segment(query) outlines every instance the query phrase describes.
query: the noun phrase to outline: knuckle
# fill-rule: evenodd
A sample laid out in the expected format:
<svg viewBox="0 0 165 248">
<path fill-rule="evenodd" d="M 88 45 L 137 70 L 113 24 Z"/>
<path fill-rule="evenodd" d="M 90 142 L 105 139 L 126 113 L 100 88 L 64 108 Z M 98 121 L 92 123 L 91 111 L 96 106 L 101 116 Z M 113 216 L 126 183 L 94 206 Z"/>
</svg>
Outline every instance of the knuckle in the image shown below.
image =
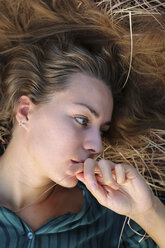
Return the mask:
<svg viewBox="0 0 165 248">
<path fill-rule="evenodd" d="M 117 181 L 117 183 L 122 184 L 125 182 L 125 178 L 119 178 Z"/>
<path fill-rule="evenodd" d="M 107 160 L 103 158 L 99 160 L 100 165 L 101 164 L 106 162 Z"/>
<path fill-rule="evenodd" d="M 110 186 L 114 185 L 114 181 L 112 179 L 108 179 L 104 181 L 106 182 L 105 183 Z"/>
<path fill-rule="evenodd" d="M 125 168 L 122 164 L 117 164 L 115 167 L 116 174 L 117 173 L 120 175 L 125 174 Z"/>
<path fill-rule="evenodd" d="M 115 169 L 119 170 L 124 169 L 123 165 L 121 164 L 116 164 Z"/>
<path fill-rule="evenodd" d="M 99 168 L 100 167 L 103 167 L 107 165 L 108 164 L 109 166 L 109 161 L 104 159 L 101 159 L 98 163 Z"/>
<path fill-rule="evenodd" d="M 84 163 L 84 165 L 88 165 L 90 162 L 90 164 L 96 162 L 91 158 L 87 158 Z"/>
</svg>

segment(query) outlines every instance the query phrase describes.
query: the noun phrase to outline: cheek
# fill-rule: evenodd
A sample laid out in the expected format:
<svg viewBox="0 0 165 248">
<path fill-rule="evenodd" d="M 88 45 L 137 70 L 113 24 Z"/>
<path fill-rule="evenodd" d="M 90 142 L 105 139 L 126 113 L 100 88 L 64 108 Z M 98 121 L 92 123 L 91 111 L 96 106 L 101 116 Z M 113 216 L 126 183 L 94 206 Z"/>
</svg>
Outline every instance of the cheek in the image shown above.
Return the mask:
<svg viewBox="0 0 165 248">
<path fill-rule="evenodd" d="M 56 145 L 57 143 L 57 147 L 59 154 L 63 153 L 64 155 L 65 151 L 71 151 L 77 147 L 81 141 L 81 137 L 80 131 L 76 128 L 74 124 L 68 121 L 64 123 L 57 128 L 54 134 L 54 138 Z"/>
<path fill-rule="evenodd" d="M 81 133 L 78 127 L 68 118 L 69 119 L 54 121 L 56 120 L 47 122 L 43 121 L 41 121 L 39 126 L 33 126 L 30 137 L 29 142 L 29 146 L 31 153 L 35 156 L 42 158 L 49 159 L 47 160 L 57 157 L 61 156 L 59 157 L 65 156 L 65 153 L 70 153 L 72 157 L 74 152 L 73 150 L 77 149 L 81 142 Z"/>
</svg>

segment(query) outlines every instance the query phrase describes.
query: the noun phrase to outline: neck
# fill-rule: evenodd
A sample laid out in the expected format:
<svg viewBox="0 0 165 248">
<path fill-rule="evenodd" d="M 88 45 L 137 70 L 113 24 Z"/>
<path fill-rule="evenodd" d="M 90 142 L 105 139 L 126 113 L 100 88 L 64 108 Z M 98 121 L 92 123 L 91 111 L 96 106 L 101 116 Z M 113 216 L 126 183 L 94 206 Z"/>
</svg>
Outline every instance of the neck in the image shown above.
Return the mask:
<svg viewBox="0 0 165 248">
<path fill-rule="evenodd" d="M 39 174 L 37 167 L 32 164 L 28 157 L 24 148 L 20 146 L 19 148 L 18 145 L 16 150 L 15 146 L 11 142 L 8 146 L 5 152 L 0 159 L 0 204 L 14 211 L 17 211 L 31 204 L 42 201 L 48 197 L 52 191 L 55 183 L 45 178 L 41 173 Z"/>
</svg>

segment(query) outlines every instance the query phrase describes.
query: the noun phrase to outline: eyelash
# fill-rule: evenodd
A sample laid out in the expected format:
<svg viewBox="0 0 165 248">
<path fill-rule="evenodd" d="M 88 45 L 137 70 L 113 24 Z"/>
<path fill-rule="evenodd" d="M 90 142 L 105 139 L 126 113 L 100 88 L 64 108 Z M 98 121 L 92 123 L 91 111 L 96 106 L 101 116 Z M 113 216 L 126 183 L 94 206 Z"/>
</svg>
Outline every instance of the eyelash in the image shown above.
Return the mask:
<svg viewBox="0 0 165 248">
<path fill-rule="evenodd" d="M 80 125 L 86 127 L 88 126 L 89 120 L 89 119 L 85 117 L 79 117 L 81 116 L 78 117 L 74 117 L 75 121 Z M 107 133 L 107 131 L 102 131 L 104 130 L 100 131 L 101 137 L 105 137 Z M 86 122 L 86 124 L 81 124 L 77 119 L 85 120 Z"/>
</svg>

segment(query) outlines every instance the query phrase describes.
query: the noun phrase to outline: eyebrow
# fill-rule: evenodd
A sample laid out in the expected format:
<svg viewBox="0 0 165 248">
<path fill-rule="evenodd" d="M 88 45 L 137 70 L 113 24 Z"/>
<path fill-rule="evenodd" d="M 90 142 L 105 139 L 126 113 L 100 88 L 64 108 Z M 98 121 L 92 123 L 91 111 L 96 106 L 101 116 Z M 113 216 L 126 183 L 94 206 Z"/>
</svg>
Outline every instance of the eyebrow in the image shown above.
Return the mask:
<svg viewBox="0 0 165 248">
<path fill-rule="evenodd" d="M 75 102 L 74 104 L 83 106 L 87 108 L 94 116 L 98 118 L 100 116 L 98 112 L 96 112 L 93 108 L 88 105 L 84 103 L 79 102 Z M 111 123 L 111 121 L 107 121 L 109 122 L 105 122 L 104 125 L 110 125 Z"/>
</svg>

